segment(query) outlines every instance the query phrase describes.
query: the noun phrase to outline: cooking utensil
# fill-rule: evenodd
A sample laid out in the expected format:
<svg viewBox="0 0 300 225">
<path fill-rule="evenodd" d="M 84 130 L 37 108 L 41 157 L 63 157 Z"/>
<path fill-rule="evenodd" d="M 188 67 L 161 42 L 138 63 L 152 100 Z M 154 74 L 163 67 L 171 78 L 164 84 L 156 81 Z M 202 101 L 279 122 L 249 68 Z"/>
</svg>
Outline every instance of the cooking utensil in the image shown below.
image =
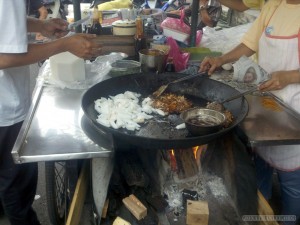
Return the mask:
<svg viewBox="0 0 300 225">
<path fill-rule="evenodd" d="M 234 115 L 234 120 L 229 126 L 214 133 L 200 136 L 191 136 L 187 129 L 176 129 L 176 126 L 183 122 L 179 115 L 174 114 L 164 117 L 154 114 L 154 117 L 146 123 L 141 124 L 140 130 L 135 131 L 131 131 L 124 129 L 115 129 L 101 125 L 97 121 L 98 114 L 94 108 L 96 100 L 102 97 L 107 98 L 128 91 L 132 91 L 141 94 L 140 100 L 148 97 L 163 84 L 173 81 L 182 77 L 181 73 L 164 73 L 160 74 L 152 73 L 142 73 L 111 78 L 100 82 L 87 90 L 82 97 L 82 108 L 86 117 L 91 121 L 101 130 L 113 136 L 114 144 L 118 145 L 118 147 L 123 148 L 127 145 L 133 147 L 141 147 L 149 149 L 164 149 L 187 148 L 207 143 L 227 133 L 243 120 L 247 114 L 248 110 L 248 102 L 244 97 L 227 103 L 226 108 Z M 205 107 L 209 100 L 221 101 L 225 98 L 235 95 L 239 93 L 236 89 L 216 80 L 210 79 L 204 76 L 198 76 L 193 79 L 183 81 L 169 86 L 169 91 L 178 95 L 183 95 L 192 102 L 195 107 Z"/>
<path fill-rule="evenodd" d="M 207 107 L 207 108 L 212 109 L 214 109 L 218 111 L 222 111 L 224 110 L 224 106 L 223 104 L 244 96 L 258 90 L 258 87 L 256 86 L 246 91 L 233 96 L 226 99 L 220 102 L 214 101 L 208 104 Z"/>
<path fill-rule="evenodd" d="M 89 15 L 88 17 L 86 17 L 75 22 L 69 24 L 67 29 L 70 30 L 76 29 L 74 28 L 82 24 L 91 18 L 90 17 Z"/>
<path fill-rule="evenodd" d="M 200 108 L 196 107 L 185 111 L 181 113 L 180 117 L 182 118 L 185 123 L 187 130 L 193 135 L 197 136 L 210 134 L 216 132 L 222 128 L 226 118 L 224 113 L 211 109 L 204 108 Z"/>
<path fill-rule="evenodd" d="M 203 75 L 208 73 L 206 72 L 201 72 L 201 73 L 189 75 L 181 78 L 168 83 L 165 85 L 160 86 L 153 94 L 153 96 L 157 98 L 158 97 L 167 89 L 170 84 L 172 84 L 180 82 L 186 80 L 191 79 L 198 76 Z"/>
</svg>

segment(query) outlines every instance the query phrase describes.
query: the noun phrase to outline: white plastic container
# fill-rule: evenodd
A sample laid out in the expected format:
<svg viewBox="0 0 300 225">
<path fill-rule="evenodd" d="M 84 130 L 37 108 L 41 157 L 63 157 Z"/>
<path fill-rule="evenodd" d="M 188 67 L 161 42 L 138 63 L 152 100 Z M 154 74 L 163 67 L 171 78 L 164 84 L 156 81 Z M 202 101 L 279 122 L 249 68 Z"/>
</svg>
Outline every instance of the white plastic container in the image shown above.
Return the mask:
<svg viewBox="0 0 300 225">
<path fill-rule="evenodd" d="M 186 42 L 189 37 L 189 35 L 185 33 L 175 30 L 165 27 L 163 29 L 163 34 L 167 37 L 172 37 L 176 40 L 182 42 Z"/>
<path fill-rule="evenodd" d="M 69 52 L 64 52 L 59 54 L 52 56 L 49 58 L 50 62 L 51 75 L 53 79 L 68 82 L 81 81 L 85 80 L 85 65 L 84 60 L 80 58 Z"/>
<path fill-rule="evenodd" d="M 135 35 L 136 31 L 136 22 L 132 20 L 118 20 L 112 23 L 113 29 L 113 34 L 116 35 Z"/>
</svg>

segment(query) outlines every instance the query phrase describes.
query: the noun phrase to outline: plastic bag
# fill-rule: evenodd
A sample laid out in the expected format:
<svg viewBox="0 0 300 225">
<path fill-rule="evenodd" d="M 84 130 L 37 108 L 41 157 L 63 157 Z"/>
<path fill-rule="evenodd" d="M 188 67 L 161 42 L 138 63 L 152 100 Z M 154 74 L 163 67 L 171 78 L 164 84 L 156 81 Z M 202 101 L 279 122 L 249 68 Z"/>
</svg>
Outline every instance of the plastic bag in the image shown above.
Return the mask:
<svg viewBox="0 0 300 225">
<path fill-rule="evenodd" d="M 175 71 L 178 72 L 184 70 L 187 66 L 188 61 L 190 56 L 190 53 L 185 53 L 181 52 L 179 47 L 177 43 L 172 37 L 168 37 L 167 40 L 167 45 L 171 46 L 169 52 L 168 57 L 172 57 L 174 62 L 175 67 Z"/>
<path fill-rule="evenodd" d="M 77 89 L 86 89 L 103 80 L 106 75 L 110 72 L 111 68 L 111 64 L 118 60 L 122 59 L 127 56 L 122 53 L 110 53 L 112 54 L 97 57 L 95 61 L 92 62 L 88 61 L 85 62 L 85 69 L 86 79 L 82 81 L 76 81 L 68 82 L 60 80 L 53 78 L 51 73 L 50 64 L 49 60 L 46 60 L 42 66 L 39 71 L 38 77 L 38 81 L 42 81 L 46 84 L 62 88 Z"/>
<path fill-rule="evenodd" d="M 161 23 L 161 27 L 166 28 L 167 28 L 184 33 L 189 35 L 190 33 L 191 28 L 190 25 L 186 24 L 184 21 L 184 12 L 182 9 L 180 12 L 180 18 L 176 18 L 168 17 Z"/>
<path fill-rule="evenodd" d="M 248 30 L 251 27 L 252 23 L 242 25 L 238 26 L 224 29 L 220 30 L 215 30 L 215 28 L 212 28 L 207 26 L 203 28 L 203 32 L 202 39 L 200 43 L 200 47 L 204 47 L 208 48 L 212 51 L 221 52 L 224 54 L 231 50 L 239 44 L 243 36 Z"/>
</svg>

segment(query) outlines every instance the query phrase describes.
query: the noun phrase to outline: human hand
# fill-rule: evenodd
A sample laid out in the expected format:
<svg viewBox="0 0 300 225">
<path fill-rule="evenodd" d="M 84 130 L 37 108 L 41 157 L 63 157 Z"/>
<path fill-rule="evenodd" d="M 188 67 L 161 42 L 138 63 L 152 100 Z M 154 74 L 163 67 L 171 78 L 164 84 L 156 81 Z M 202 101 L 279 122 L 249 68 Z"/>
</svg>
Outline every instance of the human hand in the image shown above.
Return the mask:
<svg viewBox="0 0 300 225">
<path fill-rule="evenodd" d="M 51 38 L 55 37 L 56 38 L 60 38 L 64 36 L 68 33 L 67 29 L 68 25 L 68 22 L 62 19 L 58 18 L 51 18 L 53 19 L 43 20 L 42 19 L 42 24 L 41 33 L 43 36 Z"/>
<path fill-rule="evenodd" d="M 263 83 L 259 86 L 259 90 L 262 91 L 270 91 L 283 89 L 285 87 L 290 84 L 295 83 L 294 81 L 295 76 L 294 75 L 292 75 L 296 73 L 293 71 L 276 71 L 271 74 L 271 79 Z"/>
<path fill-rule="evenodd" d="M 180 10 L 171 10 L 173 11 L 168 11 L 168 13 L 173 14 L 180 16 L 181 13 Z"/>
<path fill-rule="evenodd" d="M 223 63 L 221 57 L 205 57 L 203 61 L 202 61 L 200 65 L 199 72 L 207 71 L 209 76 L 210 75 L 219 67 L 222 66 Z"/>
<path fill-rule="evenodd" d="M 204 6 L 206 7 L 208 4 L 208 0 L 200 0 L 199 2 L 199 6 L 203 5 Z"/>
<path fill-rule="evenodd" d="M 94 57 L 96 57 L 102 54 L 102 46 L 96 38 L 96 35 L 90 34 L 84 34 L 80 33 L 82 34 L 75 34 L 75 35 L 64 38 L 66 43 L 67 48 L 66 51 L 68 51 L 77 56 L 84 59 L 90 59 Z"/>
</svg>

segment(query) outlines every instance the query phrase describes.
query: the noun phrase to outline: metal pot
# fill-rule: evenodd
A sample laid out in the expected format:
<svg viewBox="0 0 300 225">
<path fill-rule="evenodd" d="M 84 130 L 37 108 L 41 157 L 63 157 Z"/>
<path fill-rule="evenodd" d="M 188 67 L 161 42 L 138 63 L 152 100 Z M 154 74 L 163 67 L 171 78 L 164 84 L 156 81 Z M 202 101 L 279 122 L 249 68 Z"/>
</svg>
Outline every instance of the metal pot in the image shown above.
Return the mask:
<svg viewBox="0 0 300 225">
<path fill-rule="evenodd" d="M 165 52 L 155 49 L 143 49 L 139 51 L 139 60 L 141 64 L 141 71 L 144 72 L 156 72 L 161 73 L 165 70 L 164 69 L 166 63 L 167 55 Z"/>
</svg>

